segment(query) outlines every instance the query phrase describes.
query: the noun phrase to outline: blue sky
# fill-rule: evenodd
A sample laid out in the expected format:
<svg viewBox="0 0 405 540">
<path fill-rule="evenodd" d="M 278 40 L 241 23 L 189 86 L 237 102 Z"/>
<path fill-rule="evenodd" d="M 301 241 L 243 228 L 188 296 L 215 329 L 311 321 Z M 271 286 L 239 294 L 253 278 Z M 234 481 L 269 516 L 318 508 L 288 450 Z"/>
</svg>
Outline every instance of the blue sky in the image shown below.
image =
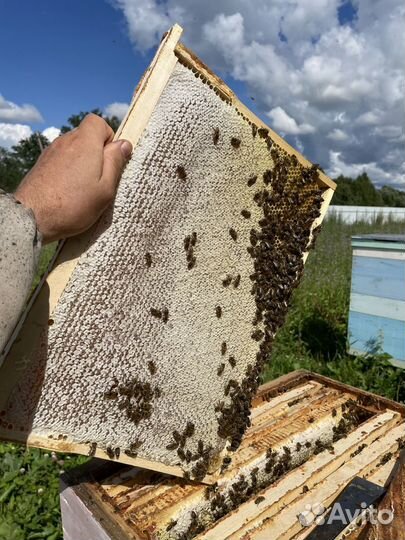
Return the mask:
<svg viewBox="0 0 405 540">
<path fill-rule="evenodd" d="M 30 123 L 33 130 L 42 130 L 47 126 L 62 126 L 71 114 L 98 108 L 103 109 L 113 102 L 129 102 L 135 87 L 154 55 L 155 47 L 140 51 L 131 42 L 128 36 L 126 19 L 121 11 L 105 0 L 46 0 L 14 2 L 7 0 L 0 0 L 0 48 L 8 51 L 8 60 L 1 65 L 0 90 L 4 97 L 18 104 L 31 103 L 41 112 L 44 121 Z M 257 113 L 261 113 L 250 98 L 244 84 L 225 75 L 229 85 Z"/>
<path fill-rule="evenodd" d="M 104 109 L 112 103 L 128 103 L 138 80 L 149 63 L 162 33 L 176 21 L 185 28 L 183 40 L 226 80 L 243 101 L 285 138 L 312 160 L 321 163 L 333 177 L 341 173 L 354 176 L 366 170 L 377 185 L 390 184 L 402 188 L 405 175 L 403 119 L 404 57 L 403 28 L 405 11 L 400 0 L 226 0 L 162 0 L 0 0 L 0 45 L 5 52 L 0 73 L 0 145 L 9 146 L 31 131 L 61 126 L 71 114 L 97 107 Z"/>
<path fill-rule="evenodd" d="M 136 54 L 127 34 L 125 20 L 122 13 L 106 2 L 98 0 L 85 0 L 81 1 L 55 0 L 20 1 L 0 0 L 0 48 L 7 53 L 7 61 L 2 62 L 0 82 L 0 91 L 5 98 L 19 104 L 32 102 L 42 115 L 45 123 L 32 123 L 33 129 L 42 129 L 47 125 L 61 126 L 70 114 L 97 107 L 103 108 L 112 102 L 128 102 L 136 83 L 152 57 L 152 53 Z"/>
</svg>

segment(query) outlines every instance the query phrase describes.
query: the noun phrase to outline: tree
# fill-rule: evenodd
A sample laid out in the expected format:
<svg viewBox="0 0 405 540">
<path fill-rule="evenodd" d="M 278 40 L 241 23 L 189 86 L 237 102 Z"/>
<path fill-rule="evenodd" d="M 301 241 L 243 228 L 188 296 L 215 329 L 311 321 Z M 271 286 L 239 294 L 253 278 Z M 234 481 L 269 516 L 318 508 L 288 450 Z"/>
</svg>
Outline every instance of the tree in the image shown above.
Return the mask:
<svg viewBox="0 0 405 540">
<path fill-rule="evenodd" d="M 333 205 L 348 205 L 353 204 L 352 201 L 353 197 L 352 192 L 352 179 L 340 175 L 335 181 L 337 185 L 337 188 L 334 195 L 333 200 Z"/>
<path fill-rule="evenodd" d="M 40 155 L 45 148 L 51 143 L 45 136 L 38 132 L 34 132 L 30 137 L 23 139 L 16 145 L 12 146 L 12 154 L 19 163 L 24 174 L 26 174 L 35 164 Z"/>
<path fill-rule="evenodd" d="M 17 187 L 21 180 L 24 175 L 22 171 L 19 163 L 11 153 L 11 152 L 4 148 L 0 147 L 0 188 L 7 192 L 13 192 Z"/>
<path fill-rule="evenodd" d="M 405 192 L 397 190 L 389 186 L 383 186 L 380 191 L 383 201 L 384 206 L 397 207 L 405 207 Z"/>
<path fill-rule="evenodd" d="M 0 188 L 8 192 L 13 192 L 17 187 L 25 175 L 35 164 L 40 154 L 50 143 L 48 139 L 38 132 L 34 132 L 30 137 L 23 139 L 9 150 L 0 147 Z"/>
<path fill-rule="evenodd" d="M 98 107 L 88 112 L 84 112 L 82 111 L 77 114 L 72 115 L 67 119 L 68 125 L 61 126 L 61 134 L 66 133 L 79 126 L 79 125 L 86 115 L 90 112 L 99 116 L 105 120 L 110 126 L 115 133 L 120 125 L 120 120 L 115 116 L 109 117 L 103 115 L 102 111 Z"/>
<path fill-rule="evenodd" d="M 380 206 L 383 202 L 380 194 L 375 188 L 367 174 L 368 173 L 361 173 L 353 182 L 353 189 L 356 202 L 355 204 L 359 205 L 370 206 Z"/>
<path fill-rule="evenodd" d="M 348 205 L 371 206 L 380 206 L 405 207 L 405 192 L 397 190 L 389 186 L 383 186 L 380 190 L 375 187 L 365 172 L 354 179 L 348 177 L 340 176 L 336 179 L 337 187 L 333 200 L 333 205 Z"/>
</svg>

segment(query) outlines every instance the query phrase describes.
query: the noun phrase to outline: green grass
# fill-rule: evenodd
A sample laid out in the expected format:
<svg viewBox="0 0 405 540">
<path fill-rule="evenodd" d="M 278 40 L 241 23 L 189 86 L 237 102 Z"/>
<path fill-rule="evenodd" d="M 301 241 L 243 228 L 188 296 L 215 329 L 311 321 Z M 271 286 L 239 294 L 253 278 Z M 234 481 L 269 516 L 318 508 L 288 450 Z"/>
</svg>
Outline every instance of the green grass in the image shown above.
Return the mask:
<svg viewBox="0 0 405 540">
<path fill-rule="evenodd" d="M 383 232 L 402 233 L 405 227 L 405 223 L 382 223 L 346 225 L 333 219 L 326 221 L 315 250 L 309 254 L 303 281 L 295 293 L 286 323 L 276 338 L 272 356 L 264 375 L 264 380 L 269 380 L 299 368 L 306 368 L 367 390 L 401 401 L 405 401 L 405 372 L 391 366 L 384 355 L 376 353 L 361 357 L 352 357 L 346 353 L 347 321 L 349 302 L 351 267 L 351 254 L 350 237 L 354 234 Z M 0 540 L 62 540 L 59 506 L 59 473 L 84 462 L 87 458 L 83 457 L 59 455 L 53 458 L 50 453 L 37 450 L 27 450 L 22 446 L 10 444 L 0 444 Z M 41 258 L 39 275 L 44 271 L 55 247 L 51 245 L 45 248 Z"/>
<path fill-rule="evenodd" d="M 351 264 L 351 236 L 356 234 L 377 233 L 404 233 L 405 222 L 393 222 L 383 223 L 379 220 L 371 224 L 361 223 L 346 225 L 335 219 L 330 219 L 324 223 L 324 228 L 317 241 L 315 250 L 310 253 L 307 261 L 303 280 L 295 292 L 286 322 L 276 337 L 273 349 L 272 357 L 264 374 L 264 380 L 270 380 L 296 369 L 306 368 L 355 386 L 400 401 L 405 401 L 405 371 L 393 367 L 387 360 L 387 356 L 377 352 L 360 357 L 354 357 L 346 354 L 347 332 L 347 324 L 350 296 Z"/>
<path fill-rule="evenodd" d="M 53 242 L 53 243 L 45 245 L 42 249 L 38 263 L 38 268 L 37 273 L 34 279 L 32 289 L 34 289 L 38 284 L 42 276 L 47 269 L 48 265 L 52 258 L 55 252 L 57 246 L 57 242 Z"/>
<path fill-rule="evenodd" d="M 60 519 L 59 496 L 59 478 L 62 471 L 67 470 L 84 462 L 87 458 L 80 456 L 58 455 L 36 449 L 27 450 L 21 445 L 7 443 L 0 445 L 0 540 L 32 540 L 36 539 L 53 540 L 59 540 L 63 538 Z"/>
</svg>

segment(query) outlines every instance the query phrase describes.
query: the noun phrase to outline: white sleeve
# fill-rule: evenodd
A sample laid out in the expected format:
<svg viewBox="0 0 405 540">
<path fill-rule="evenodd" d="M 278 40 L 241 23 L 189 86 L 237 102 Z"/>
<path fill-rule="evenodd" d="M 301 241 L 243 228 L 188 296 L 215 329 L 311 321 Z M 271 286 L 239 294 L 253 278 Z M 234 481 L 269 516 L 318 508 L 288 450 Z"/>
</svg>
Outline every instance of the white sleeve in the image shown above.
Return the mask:
<svg viewBox="0 0 405 540">
<path fill-rule="evenodd" d="M 29 294 L 37 266 L 41 247 L 41 236 L 37 229 L 33 212 L 25 207 L 12 196 L 0 190 L 0 354 L 3 349 L 17 322 Z"/>
</svg>

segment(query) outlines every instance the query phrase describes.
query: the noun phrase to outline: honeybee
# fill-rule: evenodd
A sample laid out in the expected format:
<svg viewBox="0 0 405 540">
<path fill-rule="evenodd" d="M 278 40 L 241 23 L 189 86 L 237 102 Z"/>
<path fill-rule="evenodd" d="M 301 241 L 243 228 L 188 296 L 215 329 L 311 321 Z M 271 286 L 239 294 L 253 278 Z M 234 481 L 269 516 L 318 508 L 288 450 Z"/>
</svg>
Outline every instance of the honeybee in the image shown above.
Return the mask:
<svg viewBox="0 0 405 540">
<path fill-rule="evenodd" d="M 223 374 L 225 368 L 225 364 L 223 363 L 221 363 L 217 369 L 217 375 L 220 376 Z"/>
<path fill-rule="evenodd" d="M 107 454 L 110 459 L 114 459 L 115 455 L 114 450 L 110 447 L 109 446 L 105 448 L 107 449 L 105 450 Z"/>
<path fill-rule="evenodd" d="M 177 443 L 174 441 L 172 442 L 167 445 L 166 444 L 166 449 L 169 450 L 174 450 L 178 447 L 178 443 Z"/>
<path fill-rule="evenodd" d="M 257 177 L 258 176 L 254 175 L 252 176 L 248 179 L 247 184 L 249 187 L 253 186 L 256 182 L 257 181 Z"/>
<path fill-rule="evenodd" d="M 186 437 L 190 437 L 194 434 L 195 430 L 195 426 L 193 422 L 189 421 L 188 421 L 185 429 L 184 434 Z"/>
<path fill-rule="evenodd" d="M 95 457 L 94 456 L 96 452 L 97 447 L 97 443 L 93 442 L 91 444 L 90 442 L 90 447 L 89 449 L 88 456 L 93 457 Z"/>
<path fill-rule="evenodd" d="M 189 235 L 187 235 L 184 239 L 184 250 L 187 251 L 189 250 L 191 240 L 191 236 Z"/>
<path fill-rule="evenodd" d="M 166 528 L 166 531 L 170 531 L 177 523 L 177 521 L 173 519 L 172 518 Z"/>
<path fill-rule="evenodd" d="M 147 366 L 148 364 L 148 368 L 151 374 L 152 375 L 156 374 L 157 370 L 157 368 L 155 362 L 153 360 L 149 360 Z"/>
<path fill-rule="evenodd" d="M 184 180 L 187 178 L 187 175 L 184 167 L 182 166 L 178 166 L 176 170 L 177 176 L 178 174 L 179 179 Z"/>
<path fill-rule="evenodd" d="M 268 136 L 269 130 L 266 128 L 261 127 L 261 128 L 258 129 L 258 133 L 260 137 L 265 138 Z"/>
<path fill-rule="evenodd" d="M 234 241 L 236 241 L 238 236 L 236 230 L 232 228 L 230 228 L 229 231 L 229 233 L 231 237 Z"/>
<path fill-rule="evenodd" d="M 162 310 L 162 321 L 163 323 L 167 323 L 169 316 L 169 312 L 168 308 L 164 307 Z"/>
<path fill-rule="evenodd" d="M 146 265 L 148 268 L 151 267 L 152 263 L 152 257 L 150 253 L 148 251 L 145 255 L 145 259 Z"/>
<path fill-rule="evenodd" d="M 228 359 L 228 361 L 232 368 L 234 368 L 236 365 L 236 359 L 232 356 L 231 355 Z"/>
<path fill-rule="evenodd" d="M 231 143 L 232 147 L 237 148 L 239 148 L 241 144 L 241 140 L 235 137 L 232 137 L 231 139 Z"/>
</svg>

